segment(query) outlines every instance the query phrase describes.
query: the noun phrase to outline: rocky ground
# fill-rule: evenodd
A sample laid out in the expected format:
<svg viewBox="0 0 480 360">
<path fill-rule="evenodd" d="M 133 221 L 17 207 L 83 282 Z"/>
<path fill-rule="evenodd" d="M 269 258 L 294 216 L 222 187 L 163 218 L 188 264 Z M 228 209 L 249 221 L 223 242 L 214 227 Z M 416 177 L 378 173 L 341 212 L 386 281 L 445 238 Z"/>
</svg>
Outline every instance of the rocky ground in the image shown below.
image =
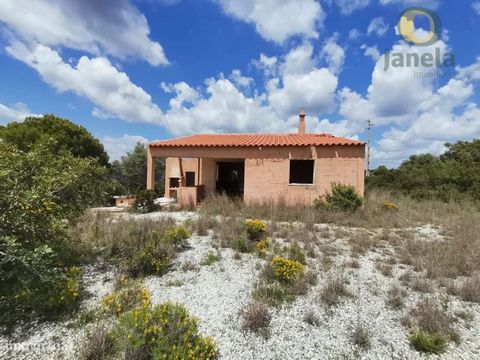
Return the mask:
<svg viewBox="0 0 480 360">
<path fill-rule="evenodd" d="M 433 289 L 427 293 L 406 288 L 405 307 L 400 310 L 394 310 L 386 304 L 388 290 L 394 284 L 398 284 L 402 275 L 410 270 L 409 265 L 391 264 L 391 273 L 384 275 L 377 264 L 387 263 L 394 251 L 388 240 L 381 241 L 363 254 L 355 256 L 358 266 L 350 266 L 353 256 L 348 239 L 365 230 L 339 227 L 333 225 L 317 224 L 315 228 L 315 239 L 312 244 L 315 256 L 307 258 L 307 266 L 318 274 L 318 282 L 307 294 L 284 306 L 271 309 L 272 317 L 269 336 L 265 338 L 242 329 L 241 311 L 251 300 L 251 292 L 265 260 L 254 254 L 243 254 L 239 260 L 232 249 L 218 248 L 211 232 L 206 236 L 192 236 L 189 241 L 191 247 L 180 253 L 172 270 L 162 277 L 147 277 L 144 284 L 151 291 L 153 304 L 169 300 L 183 302 L 190 312 L 199 318 L 201 331 L 215 339 L 218 344 L 220 359 L 416 359 L 427 358 L 409 345 L 406 329 L 400 320 L 416 302 L 424 297 L 447 298 L 449 303 L 448 311 L 453 314 L 461 312 L 470 314 L 466 320 L 458 318 L 455 325 L 461 339 L 460 344 L 450 343 L 442 359 L 480 359 L 480 306 L 446 294 L 443 288 L 433 284 Z M 39 359 L 71 358 L 84 330 L 76 317 L 61 321 L 31 324 L 18 328 L 12 338 L 0 337 L 0 358 Z M 111 288 L 113 276 L 112 269 L 97 266 L 85 268 L 85 284 L 91 295 L 82 305 L 84 309 L 93 308 Z M 327 280 L 341 273 L 352 296 L 348 297 L 337 306 L 327 307 L 319 300 L 319 295 Z M 428 225 L 410 230 L 418 237 L 435 241 L 442 241 L 442 232 Z M 354 344 L 353 335 L 359 324 L 369 331 L 370 348 L 363 349 Z M 143 216 L 147 218 L 171 216 L 179 222 L 195 217 L 195 213 L 158 213 Z M 201 265 L 202 260 L 212 251 L 220 253 L 220 260 L 210 265 Z M 306 314 L 314 314 L 318 321 L 313 326 L 305 321 Z M 380 231 L 369 231 L 368 236 L 378 238 Z M 436 354 L 427 357 L 435 360 Z M 286 241 L 279 238 L 278 243 Z"/>
</svg>

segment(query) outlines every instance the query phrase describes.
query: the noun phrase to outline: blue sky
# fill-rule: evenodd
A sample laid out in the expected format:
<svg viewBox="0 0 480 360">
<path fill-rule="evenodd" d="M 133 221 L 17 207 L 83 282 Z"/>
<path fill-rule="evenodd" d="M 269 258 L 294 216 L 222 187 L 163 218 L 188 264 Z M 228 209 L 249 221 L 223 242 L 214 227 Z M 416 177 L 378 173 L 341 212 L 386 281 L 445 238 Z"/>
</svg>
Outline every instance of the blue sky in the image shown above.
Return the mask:
<svg viewBox="0 0 480 360">
<path fill-rule="evenodd" d="M 21 120 L 29 114 L 54 113 L 84 126 L 103 142 L 112 159 L 117 159 L 139 141 L 144 142 L 201 132 L 295 132 L 300 107 L 306 108 L 308 130 L 366 140 L 366 119 L 374 122 L 373 164 L 395 166 L 412 154 L 425 152 L 442 153 L 444 143 L 480 137 L 480 92 L 477 87 L 480 76 L 480 1 L 400 0 L 156 0 L 1 0 L 0 8 L 0 124 Z M 436 11 L 442 21 L 443 31 L 441 39 L 429 46 L 408 45 L 396 31 L 401 12 L 413 6 L 420 6 Z M 455 56 L 456 66 L 447 68 L 408 66 L 384 69 L 386 50 L 401 55 L 434 53 L 438 50 L 443 60 L 448 53 Z M 415 19 L 416 32 L 423 36 L 430 26 L 423 16 Z M 441 75 L 433 78 L 417 77 L 430 72 Z"/>
</svg>

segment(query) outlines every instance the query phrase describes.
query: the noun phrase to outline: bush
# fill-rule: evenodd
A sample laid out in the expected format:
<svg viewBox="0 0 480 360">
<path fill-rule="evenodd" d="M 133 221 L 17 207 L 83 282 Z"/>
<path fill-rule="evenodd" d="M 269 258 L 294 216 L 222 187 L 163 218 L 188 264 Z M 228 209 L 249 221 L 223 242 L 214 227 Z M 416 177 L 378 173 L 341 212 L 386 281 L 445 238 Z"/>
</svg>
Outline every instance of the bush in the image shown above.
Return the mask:
<svg viewBox="0 0 480 360">
<path fill-rule="evenodd" d="M 263 335 L 267 335 L 266 332 L 270 324 L 271 319 L 271 315 L 269 311 L 268 306 L 260 302 L 253 302 L 244 309 L 242 313 L 243 318 L 243 322 L 242 327 L 247 330 L 251 331 L 255 333 L 263 333 Z"/>
<path fill-rule="evenodd" d="M 264 257 L 265 256 L 270 245 L 270 240 L 271 239 L 267 238 L 266 239 L 256 242 L 255 247 L 257 252 L 260 257 Z"/>
<path fill-rule="evenodd" d="M 440 354 L 445 351 L 447 342 L 444 336 L 438 333 L 433 333 L 426 331 L 420 330 L 412 331 L 408 337 L 408 339 L 411 344 L 416 350 L 429 353 Z"/>
<path fill-rule="evenodd" d="M 446 304 L 444 308 L 430 300 L 429 298 L 418 303 L 403 320 L 404 325 L 409 326 L 411 335 L 409 339 L 413 345 L 422 351 L 434 352 L 441 351 L 445 348 L 447 342 L 451 341 L 460 342 L 460 337 L 452 325 L 455 321 L 454 317 L 449 315 L 446 310 Z"/>
<path fill-rule="evenodd" d="M 290 260 L 279 256 L 275 256 L 271 262 L 271 266 L 272 266 L 275 278 L 281 282 L 290 283 L 297 279 L 304 274 L 304 266 L 299 262 L 294 260 Z"/>
<path fill-rule="evenodd" d="M 233 248 L 239 252 L 242 253 L 248 253 L 252 252 L 254 248 L 254 244 L 248 239 L 243 235 L 240 235 L 236 236 L 233 242 Z"/>
<path fill-rule="evenodd" d="M 131 275 L 135 277 L 154 274 L 161 275 L 165 274 L 172 265 L 172 260 L 171 256 L 173 252 L 171 248 L 160 242 L 152 241 L 144 245 L 144 247 L 134 254 L 129 263 L 127 270 Z"/>
<path fill-rule="evenodd" d="M 325 199 L 319 198 L 314 201 L 314 207 L 318 209 L 330 209 L 334 210 L 347 211 L 355 211 L 362 206 L 363 202 L 363 198 L 357 193 L 354 187 L 350 185 L 336 184 L 332 184 L 331 191 L 330 193 L 326 194 Z"/>
<path fill-rule="evenodd" d="M 155 205 L 154 200 L 156 198 L 156 194 L 154 191 L 148 190 L 142 190 L 136 194 L 136 199 L 134 204 L 133 209 L 135 212 L 144 213 L 150 213 L 155 211 L 159 208 Z"/>
<path fill-rule="evenodd" d="M 305 265 L 306 261 L 305 254 L 301 247 L 296 243 L 294 243 L 289 247 L 288 252 L 288 259 L 293 260 Z"/>
<path fill-rule="evenodd" d="M 267 230 L 267 228 L 266 223 L 261 220 L 257 219 L 252 219 L 254 220 L 246 220 L 244 223 L 244 228 L 247 233 L 250 240 L 254 241 L 259 240 L 266 236 Z"/>
<path fill-rule="evenodd" d="M 388 211 L 397 211 L 399 210 L 399 206 L 391 201 L 385 200 L 382 204 L 382 209 Z"/>
<path fill-rule="evenodd" d="M 100 201 L 104 196 L 104 176 L 106 172 L 95 159 L 74 157 L 70 152 L 58 151 L 53 141 L 40 141 L 27 152 L 21 151 L 0 141 L 0 283 L 0 323 L 12 323 L 16 318 L 43 315 L 49 315 L 71 310 L 76 304 L 80 296 L 79 275 L 78 268 L 68 269 L 76 260 L 66 256 L 64 250 L 67 239 L 67 229 L 70 224 L 75 222 L 87 207 Z"/>
<path fill-rule="evenodd" d="M 101 308 L 103 312 L 113 314 L 118 316 L 123 313 L 140 306 L 147 307 L 151 304 L 151 297 L 149 291 L 142 286 L 141 282 L 137 281 L 132 281 L 125 277 L 122 277 L 119 282 L 118 289 L 113 291 L 111 294 L 104 296 L 101 302 Z"/>
<path fill-rule="evenodd" d="M 209 337 L 202 336 L 198 330 L 198 320 L 190 316 L 183 305 L 168 302 L 152 308 L 148 306 L 138 307 L 121 315 L 114 333 L 120 344 L 124 345 L 126 354 L 140 352 L 147 354 L 149 358 L 158 359 L 215 359 L 217 355 L 215 342 Z"/>
<path fill-rule="evenodd" d="M 170 243 L 178 247 L 183 247 L 187 246 L 187 244 L 186 240 L 191 237 L 191 235 L 188 230 L 184 227 L 180 226 L 176 226 L 176 227 L 170 229 L 166 231 L 165 236 L 165 240 Z"/>
</svg>

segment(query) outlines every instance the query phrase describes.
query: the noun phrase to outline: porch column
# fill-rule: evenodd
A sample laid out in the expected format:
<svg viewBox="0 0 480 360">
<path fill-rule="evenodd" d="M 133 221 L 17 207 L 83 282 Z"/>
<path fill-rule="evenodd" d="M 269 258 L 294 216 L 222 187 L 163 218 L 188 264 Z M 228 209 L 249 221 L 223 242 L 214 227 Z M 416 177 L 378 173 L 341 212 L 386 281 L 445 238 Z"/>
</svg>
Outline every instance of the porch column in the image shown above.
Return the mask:
<svg viewBox="0 0 480 360">
<path fill-rule="evenodd" d="M 148 146 L 147 151 L 147 190 L 154 190 L 155 184 L 155 163 L 150 148 L 150 146 Z"/>
</svg>

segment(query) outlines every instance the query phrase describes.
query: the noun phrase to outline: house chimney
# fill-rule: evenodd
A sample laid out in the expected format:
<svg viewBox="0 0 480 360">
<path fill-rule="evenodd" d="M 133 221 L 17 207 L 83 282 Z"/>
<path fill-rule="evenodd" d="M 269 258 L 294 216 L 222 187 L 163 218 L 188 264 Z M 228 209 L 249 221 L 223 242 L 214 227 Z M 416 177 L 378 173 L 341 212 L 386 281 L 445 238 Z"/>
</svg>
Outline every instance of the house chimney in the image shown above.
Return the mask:
<svg viewBox="0 0 480 360">
<path fill-rule="evenodd" d="M 303 108 L 302 108 L 299 115 L 298 133 L 301 134 L 305 134 L 305 117 L 306 115 Z"/>
</svg>

